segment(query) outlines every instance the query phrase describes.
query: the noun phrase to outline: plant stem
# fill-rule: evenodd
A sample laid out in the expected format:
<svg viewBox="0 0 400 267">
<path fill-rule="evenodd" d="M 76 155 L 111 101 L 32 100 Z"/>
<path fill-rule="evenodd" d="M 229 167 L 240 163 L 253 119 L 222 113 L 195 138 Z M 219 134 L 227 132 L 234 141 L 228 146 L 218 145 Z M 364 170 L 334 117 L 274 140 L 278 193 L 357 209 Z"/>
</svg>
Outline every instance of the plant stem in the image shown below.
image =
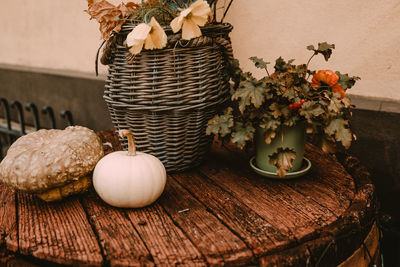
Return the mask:
<svg viewBox="0 0 400 267">
<path fill-rule="evenodd" d="M 171 19 L 172 18 L 173 20 L 174 17 L 168 10 L 161 7 L 158 7 L 159 10 L 169 15 Z"/>
<path fill-rule="evenodd" d="M 316 54 L 315 51 L 313 54 L 309 59 L 306 65 L 306 72 L 307 74 L 308 67 L 312 59 Z M 307 78 L 308 80 L 309 75 Z M 305 76 L 304 77 L 305 79 Z"/>
<path fill-rule="evenodd" d="M 267 73 L 268 76 L 270 76 L 269 72 L 268 71 L 267 67 L 265 67 L 265 69 Z"/>
<path fill-rule="evenodd" d="M 141 0 L 142 12 L 142 18 L 144 19 L 145 14 L 144 13 L 144 0 Z"/>
<path fill-rule="evenodd" d="M 221 20 L 221 24 L 222 23 L 226 15 L 230 8 L 233 1 L 234 0 L 231 0 L 229 4 L 228 5 L 228 6 L 225 11 Z"/>
<path fill-rule="evenodd" d="M 214 4 L 214 13 L 213 11 L 214 15 L 213 22 L 216 22 L 216 15 L 217 5 L 217 1 L 215 1 Z"/>
<path fill-rule="evenodd" d="M 131 156 L 135 156 L 136 154 L 136 148 L 135 143 L 134 136 L 131 131 L 124 129 L 119 131 L 119 135 L 123 138 L 126 137 L 128 140 L 128 155 Z"/>
</svg>

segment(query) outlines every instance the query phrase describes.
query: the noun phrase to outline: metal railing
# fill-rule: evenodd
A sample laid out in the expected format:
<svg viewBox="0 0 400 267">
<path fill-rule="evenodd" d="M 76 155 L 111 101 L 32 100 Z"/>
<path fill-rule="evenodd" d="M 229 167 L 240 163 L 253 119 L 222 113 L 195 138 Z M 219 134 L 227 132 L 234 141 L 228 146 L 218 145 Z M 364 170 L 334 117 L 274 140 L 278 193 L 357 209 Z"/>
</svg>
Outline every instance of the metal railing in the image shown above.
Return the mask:
<svg viewBox="0 0 400 267">
<path fill-rule="evenodd" d="M 0 118 L 0 160 L 2 159 L 10 145 L 18 138 L 30 132 L 45 128 L 46 129 L 56 129 L 56 117 L 53 108 L 49 106 L 45 106 L 40 109 L 33 103 L 28 103 L 24 106 L 18 101 L 9 102 L 6 98 L 0 98 L 0 113 L 4 114 Z M 59 115 L 67 125 L 73 125 L 73 117 L 71 112 L 67 110 L 62 110 Z M 25 111 L 26 112 L 30 113 L 32 117 L 32 125 L 26 123 Z M 47 125 L 51 127 L 42 127 L 40 121 L 46 117 L 47 117 Z M 12 112 L 16 112 L 17 121 L 12 120 Z"/>
</svg>

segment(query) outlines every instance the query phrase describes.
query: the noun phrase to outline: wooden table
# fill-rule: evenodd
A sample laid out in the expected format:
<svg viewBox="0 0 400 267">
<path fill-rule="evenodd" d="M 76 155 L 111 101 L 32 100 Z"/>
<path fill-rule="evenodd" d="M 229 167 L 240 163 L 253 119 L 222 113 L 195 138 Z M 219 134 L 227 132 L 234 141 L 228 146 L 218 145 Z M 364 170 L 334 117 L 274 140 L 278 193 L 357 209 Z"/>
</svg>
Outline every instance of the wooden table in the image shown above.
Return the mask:
<svg viewBox="0 0 400 267">
<path fill-rule="evenodd" d="M 376 230 L 373 226 L 375 211 L 374 188 L 369 179 L 368 174 L 355 158 L 344 157 L 341 164 L 335 159 L 311 145 L 307 146 L 306 157 L 311 160 L 313 167 L 309 174 L 297 180 L 279 181 L 266 179 L 252 172 L 246 160 L 222 146 L 214 145 L 206 161 L 196 169 L 183 173 L 169 175 L 165 192 L 154 205 L 141 209 L 119 209 L 110 207 L 99 199 L 93 191 L 83 196 L 73 197 L 61 202 L 48 204 L 30 195 L 12 191 L 0 184 L 0 264 L 17 265 L 28 262 L 41 266 L 52 263 L 76 265 L 136 265 L 223 265 L 240 265 L 317 266 L 336 266 L 350 257 L 356 251 L 361 251 L 366 258 L 365 250 L 360 250 L 364 239 L 371 251 L 376 251 Z M 115 150 L 121 149 L 118 139 L 110 132 L 100 132 L 103 142 L 110 142 Z"/>
</svg>

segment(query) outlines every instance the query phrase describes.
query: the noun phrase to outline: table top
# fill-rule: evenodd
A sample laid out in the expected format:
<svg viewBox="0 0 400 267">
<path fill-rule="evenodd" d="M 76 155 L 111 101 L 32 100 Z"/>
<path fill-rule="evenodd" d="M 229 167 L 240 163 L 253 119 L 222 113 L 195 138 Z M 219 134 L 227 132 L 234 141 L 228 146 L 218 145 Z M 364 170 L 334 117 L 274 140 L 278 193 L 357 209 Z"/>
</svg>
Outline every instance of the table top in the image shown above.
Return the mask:
<svg viewBox="0 0 400 267">
<path fill-rule="evenodd" d="M 165 191 L 156 204 L 140 209 L 120 209 L 111 207 L 99 199 L 93 190 L 84 195 L 69 198 L 61 202 L 46 203 L 28 194 L 13 191 L 0 184 L 0 262 L 15 261 L 21 256 L 29 260 L 75 265 L 79 264 L 99 266 L 104 265 L 200 265 L 222 265 L 277 264 L 281 266 L 314 263 L 329 262 L 328 266 L 340 263 L 359 247 L 371 226 L 375 210 L 374 189 L 365 170 L 354 157 L 341 155 L 340 162 L 335 158 L 324 153 L 308 143 L 305 156 L 312 161 L 312 170 L 304 177 L 294 180 L 271 180 L 255 174 L 250 168 L 243 154 L 233 153 L 229 147 L 214 144 L 206 160 L 198 168 L 182 173 L 169 174 Z M 112 150 L 109 145 L 104 146 L 106 152 L 122 149 L 117 137 L 111 130 L 98 133 L 104 143 L 112 144 Z"/>
</svg>

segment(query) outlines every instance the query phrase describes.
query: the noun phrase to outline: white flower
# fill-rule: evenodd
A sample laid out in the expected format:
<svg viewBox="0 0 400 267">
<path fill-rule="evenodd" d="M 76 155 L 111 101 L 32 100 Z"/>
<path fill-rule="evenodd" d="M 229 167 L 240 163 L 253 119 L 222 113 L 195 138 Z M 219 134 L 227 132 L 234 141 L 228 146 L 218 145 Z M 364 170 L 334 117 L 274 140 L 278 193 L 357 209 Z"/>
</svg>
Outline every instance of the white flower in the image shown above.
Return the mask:
<svg viewBox="0 0 400 267">
<path fill-rule="evenodd" d="M 182 29 L 182 39 L 187 40 L 201 36 L 202 34 L 199 26 L 204 26 L 208 19 L 208 17 L 211 12 L 211 10 L 207 2 L 203 0 L 199 0 L 194 3 L 188 8 L 182 11 L 179 16 L 172 20 L 170 25 L 174 33 L 175 33 Z"/>
<path fill-rule="evenodd" d="M 152 17 L 149 24 L 143 23 L 136 26 L 128 35 L 126 39 L 127 46 L 130 47 L 129 51 L 135 55 L 139 54 L 143 48 L 143 45 L 147 49 L 161 49 L 165 47 L 167 43 L 167 36 L 163 29 L 154 17 Z"/>
</svg>

